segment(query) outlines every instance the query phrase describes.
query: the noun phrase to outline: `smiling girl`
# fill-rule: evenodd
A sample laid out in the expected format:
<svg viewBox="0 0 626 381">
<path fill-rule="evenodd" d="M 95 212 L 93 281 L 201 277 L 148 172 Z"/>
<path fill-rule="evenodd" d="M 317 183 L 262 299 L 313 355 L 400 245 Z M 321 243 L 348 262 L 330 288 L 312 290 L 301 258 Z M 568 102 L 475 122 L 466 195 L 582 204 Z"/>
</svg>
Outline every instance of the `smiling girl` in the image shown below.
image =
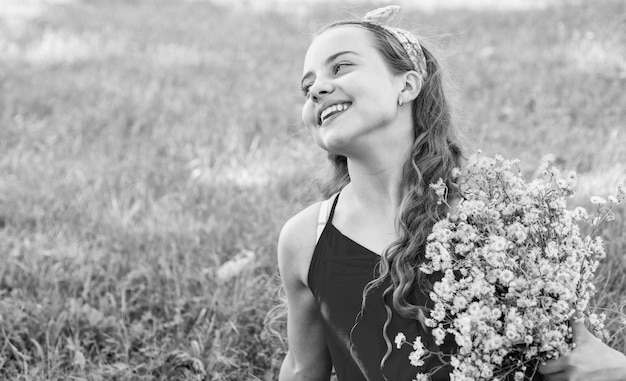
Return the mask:
<svg viewBox="0 0 626 381">
<path fill-rule="evenodd" d="M 381 20 L 398 7 L 387 8 L 369 13 L 363 21 L 345 21 L 330 24 L 313 40 L 305 56 L 302 86 L 305 99 L 301 118 L 317 144 L 328 152 L 335 171 L 330 198 L 312 205 L 291 218 L 282 229 L 278 245 L 278 261 L 288 306 L 287 327 L 289 350 L 281 369 L 280 380 L 329 380 L 333 366 L 340 381 L 367 380 L 413 380 L 418 371 L 431 374 L 431 380 L 448 380 L 450 370 L 444 357 L 430 356 L 418 369 L 409 362 L 410 347 L 395 349 L 389 338 L 402 331 L 408 337 L 419 337 L 430 351 L 450 354 L 454 351 L 454 342 L 447 341 L 439 348 L 422 322 L 430 302 L 428 296 L 429 280 L 417 271 L 432 224 L 448 212 L 446 205 L 437 204 L 436 196 L 428 186 L 443 178 L 454 200 L 456 193 L 451 171 L 462 164 L 462 150 L 443 89 L 440 67 L 434 56 L 409 32 L 383 25 Z M 546 374 L 562 374 L 565 364 L 546 364 Z M 626 364 L 625 356 L 613 351 L 614 360 Z M 613 350 L 603 345 L 604 352 Z"/>
<path fill-rule="evenodd" d="M 416 300 L 418 280 L 414 270 L 432 222 L 447 211 L 437 203 L 428 187 L 430 183 L 449 176 L 452 168 L 460 166 L 461 150 L 443 91 L 439 66 L 434 57 L 406 32 L 380 26 L 372 20 L 364 22 L 339 22 L 326 27 L 312 43 L 305 57 L 302 85 L 305 101 L 302 112 L 303 121 L 318 145 L 328 151 L 335 168 L 335 193 L 329 200 L 311 206 L 289 220 L 281 232 L 278 248 L 279 266 L 287 296 L 289 352 L 282 367 L 281 379 L 291 379 L 295 374 L 307 379 L 328 379 L 332 365 L 340 380 L 394 380 L 411 380 L 417 370 L 408 363 L 408 350 L 392 350 L 389 338 L 401 331 L 414 336 L 422 336 L 432 350 L 436 347 L 417 320 L 427 302 L 425 294 Z M 441 367 L 441 362 L 435 358 L 425 365 L 432 369 Z M 447 379 L 448 372 L 442 369 L 433 378 Z M 420 49 L 407 50 L 401 41 Z M 380 277 L 376 276 L 376 266 L 380 263 Z M 404 33 L 402 41 L 395 33 Z M 364 288 L 370 291 L 363 299 Z"/>
</svg>

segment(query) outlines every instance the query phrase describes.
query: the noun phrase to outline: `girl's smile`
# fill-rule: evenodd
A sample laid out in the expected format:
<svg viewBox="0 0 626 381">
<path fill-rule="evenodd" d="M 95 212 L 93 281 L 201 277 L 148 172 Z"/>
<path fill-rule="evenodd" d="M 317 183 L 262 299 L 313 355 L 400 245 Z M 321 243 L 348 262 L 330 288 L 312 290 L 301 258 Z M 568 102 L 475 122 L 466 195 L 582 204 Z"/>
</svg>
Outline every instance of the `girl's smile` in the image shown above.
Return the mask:
<svg viewBox="0 0 626 381">
<path fill-rule="evenodd" d="M 325 122 L 330 119 L 335 117 L 346 110 L 351 106 L 351 102 L 345 102 L 339 103 L 329 102 L 330 103 L 319 108 L 319 112 L 318 123 L 320 126 Z"/>
</svg>

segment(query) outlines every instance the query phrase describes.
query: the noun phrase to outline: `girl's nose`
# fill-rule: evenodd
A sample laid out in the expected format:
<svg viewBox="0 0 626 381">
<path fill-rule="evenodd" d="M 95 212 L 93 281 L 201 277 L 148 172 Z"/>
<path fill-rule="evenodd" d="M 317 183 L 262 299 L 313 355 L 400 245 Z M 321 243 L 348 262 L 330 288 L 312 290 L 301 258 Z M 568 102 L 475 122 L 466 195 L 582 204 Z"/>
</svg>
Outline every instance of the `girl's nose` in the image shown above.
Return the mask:
<svg viewBox="0 0 626 381">
<path fill-rule="evenodd" d="M 320 101 L 323 97 L 331 93 L 335 89 L 329 81 L 323 81 L 318 80 L 312 85 L 310 89 L 312 101 L 316 103 Z"/>
</svg>

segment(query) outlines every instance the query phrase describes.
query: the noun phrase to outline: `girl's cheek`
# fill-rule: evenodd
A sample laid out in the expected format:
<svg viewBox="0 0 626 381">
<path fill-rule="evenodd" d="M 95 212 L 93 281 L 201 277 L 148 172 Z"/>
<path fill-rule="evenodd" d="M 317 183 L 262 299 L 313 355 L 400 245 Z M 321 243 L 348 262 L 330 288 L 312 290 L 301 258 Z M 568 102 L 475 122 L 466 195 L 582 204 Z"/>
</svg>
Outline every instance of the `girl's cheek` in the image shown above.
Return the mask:
<svg viewBox="0 0 626 381">
<path fill-rule="evenodd" d="M 305 125 L 307 128 L 311 127 L 311 126 L 313 122 L 313 111 L 311 106 L 308 101 L 303 107 L 302 112 L 302 120 Z"/>
</svg>

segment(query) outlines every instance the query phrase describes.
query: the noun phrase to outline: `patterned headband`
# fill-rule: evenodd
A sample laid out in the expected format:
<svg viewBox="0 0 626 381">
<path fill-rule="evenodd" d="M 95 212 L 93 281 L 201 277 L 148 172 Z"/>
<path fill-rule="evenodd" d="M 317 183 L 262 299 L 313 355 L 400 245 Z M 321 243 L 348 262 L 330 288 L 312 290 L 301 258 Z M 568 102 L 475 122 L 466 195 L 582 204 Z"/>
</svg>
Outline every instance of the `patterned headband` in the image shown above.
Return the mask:
<svg viewBox="0 0 626 381">
<path fill-rule="evenodd" d="M 426 60 L 422 49 L 416 37 L 411 33 L 403 29 L 390 27 L 382 24 L 385 22 L 390 20 L 399 12 L 400 8 L 399 6 L 386 6 L 388 7 L 379 8 L 369 12 L 362 18 L 362 22 L 376 25 L 382 27 L 393 35 L 400 43 L 412 62 L 414 68 L 421 76 L 423 81 L 427 77 Z"/>
</svg>

